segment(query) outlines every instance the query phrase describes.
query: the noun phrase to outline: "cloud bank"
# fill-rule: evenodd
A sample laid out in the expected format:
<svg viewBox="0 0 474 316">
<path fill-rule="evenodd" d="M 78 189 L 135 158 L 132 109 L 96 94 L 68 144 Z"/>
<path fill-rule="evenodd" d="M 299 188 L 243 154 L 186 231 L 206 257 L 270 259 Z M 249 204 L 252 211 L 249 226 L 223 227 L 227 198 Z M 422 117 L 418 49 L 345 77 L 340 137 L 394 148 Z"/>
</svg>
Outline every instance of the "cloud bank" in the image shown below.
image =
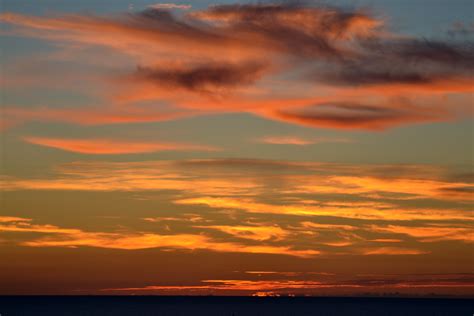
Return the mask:
<svg viewBox="0 0 474 316">
<path fill-rule="evenodd" d="M 134 103 L 146 100 L 168 103 L 177 113 L 165 119 L 176 119 L 189 115 L 202 115 L 219 112 L 244 112 L 287 123 L 326 128 L 379 130 L 407 124 L 455 120 L 472 114 L 472 107 L 467 96 L 473 91 L 474 43 L 467 38 L 422 39 L 392 32 L 384 18 L 377 16 L 367 9 L 285 2 L 275 3 L 215 5 L 206 9 L 177 14 L 168 9 L 190 9 L 185 5 L 163 4 L 153 5 L 143 11 L 112 16 L 78 15 L 38 17 L 5 12 L 0 15 L 0 22 L 13 25 L 12 34 L 33 37 L 73 46 L 77 44 L 106 48 L 129 57 L 136 68 L 117 65 L 122 74 L 114 79 L 116 87 L 108 91 L 110 99 L 119 103 Z M 51 108 L 33 109 L 22 113 L 7 107 L 4 126 L 35 119 L 44 120 L 57 120 L 80 124 L 92 121 L 97 110 L 69 110 L 81 113 L 83 118 L 71 119 L 70 114 Z M 121 120 L 116 119 L 113 110 L 99 112 L 105 117 L 98 119 L 98 124 L 121 122 L 161 121 L 163 117 L 150 110 L 151 116 L 137 117 L 133 109 L 121 114 Z M 449 95 L 460 95 L 466 97 L 450 100 Z M 117 114 L 124 108 L 116 107 Z"/>
</svg>

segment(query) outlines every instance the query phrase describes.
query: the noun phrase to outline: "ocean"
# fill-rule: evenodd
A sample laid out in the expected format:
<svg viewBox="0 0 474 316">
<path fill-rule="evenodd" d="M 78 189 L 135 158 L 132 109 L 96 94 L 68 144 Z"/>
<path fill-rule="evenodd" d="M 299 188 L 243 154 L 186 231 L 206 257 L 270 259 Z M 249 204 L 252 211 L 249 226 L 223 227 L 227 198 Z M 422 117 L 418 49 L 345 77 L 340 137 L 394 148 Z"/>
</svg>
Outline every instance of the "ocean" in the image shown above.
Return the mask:
<svg viewBox="0 0 474 316">
<path fill-rule="evenodd" d="M 307 315 L 342 315 L 346 316 L 365 315 L 400 315 L 404 316 L 441 315 L 451 316 L 458 315 L 474 316 L 474 299 L 428 298 L 394 298 L 304 297 L 255 297 L 181 296 L 177 297 L 169 296 L 1 296 L 0 301 L 0 316 L 29 315 L 117 315 L 132 315 L 195 316 L 199 315 L 212 316 L 257 316 L 270 315 L 274 316 Z"/>
</svg>

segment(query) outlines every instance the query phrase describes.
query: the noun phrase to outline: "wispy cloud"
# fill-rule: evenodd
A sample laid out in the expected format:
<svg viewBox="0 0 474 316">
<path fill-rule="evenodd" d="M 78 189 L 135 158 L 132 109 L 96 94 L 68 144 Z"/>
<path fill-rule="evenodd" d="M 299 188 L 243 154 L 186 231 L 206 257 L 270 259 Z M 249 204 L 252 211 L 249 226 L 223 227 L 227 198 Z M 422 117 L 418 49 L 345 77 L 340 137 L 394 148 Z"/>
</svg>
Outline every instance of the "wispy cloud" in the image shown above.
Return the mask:
<svg viewBox="0 0 474 316">
<path fill-rule="evenodd" d="M 447 170 L 433 167 L 387 165 L 383 166 L 349 165 L 309 162 L 292 162 L 264 160 L 212 159 L 197 160 L 132 162 L 79 162 L 62 165 L 56 168 L 56 178 L 31 178 L 4 177 L 1 185 L 4 190 L 34 189 L 39 190 L 129 191 L 170 190 L 183 191 L 181 197 L 176 203 L 194 205 L 200 204 L 218 208 L 228 208 L 243 209 L 255 213 L 274 213 L 307 216 L 313 215 L 373 219 L 377 218 L 408 219 L 470 219 L 469 213 L 458 207 L 444 208 L 401 206 L 407 202 L 426 199 L 454 204 L 461 203 L 466 206 L 473 199 L 470 190 L 472 184 L 467 180 L 443 177 Z M 263 202 L 260 198 L 275 191 L 274 180 L 279 182 L 278 193 L 285 202 L 273 203 Z M 321 201 L 316 196 L 329 194 L 334 198 L 329 201 Z M 353 201 L 346 200 L 340 196 L 351 196 Z"/>
<path fill-rule="evenodd" d="M 262 241 L 273 239 L 277 240 L 285 238 L 290 232 L 283 229 L 278 226 L 231 226 L 215 225 L 210 226 L 194 226 L 197 228 L 210 229 L 214 229 L 231 235 L 238 238 L 249 239 L 253 240 Z"/>
<path fill-rule="evenodd" d="M 429 242 L 453 240 L 463 241 L 469 243 L 474 243 L 474 229 L 465 227 L 456 227 L 424 226 L 420 227 L 391 225 L 383 226 L 374 226 L 370 227 L 373 231 L 387 233 L 407 235 L 423 242 Z"/>
<path fill-rule="evenodd" d="M 327 179 L 329 181 L 315 181 L 307 184 L 297 185 L 294 191 L 304 193 L 338 193 L 343 194 L 352 193 L 370 196 L 375 196 L 378 194 L 392 194 L 392 198 L 407 199 L 414 199 L 423 197 L 432 198 L 448 199 L 469 201 L 473 199 L 471 192 L 472 184 L 460 182 L 447 182 L 429 179 L 400 178 L 396 177 L 348 176 L 334 176 Z"/>
<path fill-rule="evenodd" d="M 192 5 L 188 4 L 184 4 L 166 3 L 157 3 L 155 4 L 150 5 L 146 6 L 149 8 L 156 9 L 164 9 L 166 10 L 171 9 L 175 9 L 188 10 L 192 8 Z"/>
<path fill-rule="evenodd" d="M 463 220 L 472 220 L 472 216 L 463 211 L 451 210 L 445 210 L 441 211 L 434 209 L 387 209 L 389 210 L 361 207 L 350 207 L 342 208 L 320 205 L 322 206 L 308 206 L 295 204 L 291 205 L 282 205 L 259 203 L 249 199 L 202 197 L 197 198 L 192 198 L 176 200 L 175 203 L 185 205 L 206 205 L 213 208 L 237 209 L 252 213 L 279 214 L 283 214 L 297 216 L 328 216 L 358 219 L 377 220 L 446 220 L 450 219 Z"/>
<path fill-rule="evenodd" d="M 0 216 L 0 223 L 17 222 L 27 222 L 31 221 L 31 219 L 18 217 L 6 216 Z"/>
<path fill-rule="evenodd" d="M 0 17 L 1 22 L 13 25 L 12 34 L 62 42 L 66 45 L 84 44 L 110 49 L 119 54 L 124 54 L 136 64 L 136 68 L 124 67 L 119 78 L 115 78 L 113 91 L 107 91 L 112 102 L 130 103 L 142 100 L 152 100 L 169 103 L 181 112 L 199 115 L 220 112 L 243 112 L 289 123 L 325 128 L 381 130 L 401 125 L 454 120 L 471 115 L 469 94 L 473 91 L 473 76 L 470 70 L 474 64 L 472 43 L 465 37 L 426 40 L 390 31 L 384 18 L 375 15 L 367 9 L 293 3 L 240 4 L 218 5 L 184 14 L 173 14 L 172 9 L 189 9 L 188 5 L 170 3 L 154 4 L 144 11 L 115 16 L 72 15 L 49 17 L 29 16 L 5 12 Z M 76 119 L 57 114 L 57 110 L 51 109 L 42 113 L 37 109 L 6 116 L 5 126 L 11 126 L 11 121 L 19 121 L 55 119 L 83 124 L 93 119 Z M 103 117 L 97 121 L 103 124 L 131 121 Z M 443 97 L 451 92 L 465 96 L 454 101 Z M 146 121 L 162 120 L 161 116 L 151 115 Z M 167 119 L 175 119 L 187 114 L 180 114 Z"/>
<path fill-rule="evenodd" d="M 274 295 L 309 294 L 321 293 L 321 290 L 328 289 L 350 289 L 354 292 L 362 293 L 379 288 L 396 291 L 407 291 L 415 289 L 425 288 L 436 291 L 443 291 L 443 289 L 470 288 L 474 287 L 474 284 L 470 275 L 448 275 L 445 277 L 441 275 L 426 276 L 422 277 L 407 279 L 407 276 L 399 275 L 390 278 L 386 276 L 382 278 L 340 280 L 332 281 L 290 279 L 270 280 L 237 279 L 215 280 L 203 280 L 197 284 L 191 285 L 150 285 L 142 287 L 118 288 L 109 288 L 101 290 L 107 292 L 128 292 L 173 293 L 187 292 L 202 293 L 211 293 L 226 294 L 239 293 L 247 295 L 269 296 Z"/>
<path fill-rule="evenodd" d="M 262 74 L 264 67 L 262 64 L 254 63 L 248 63 L 236 65 L 223 63 L 218 65 L 215 62 L 210 64 L 199 64 L 186 68 L 182 67 L 163 69 L 159 68 L 155 69 L 147 67 L 139 67 L 135 73 L 130 79 L 149 82 L 163 88 L 170 89 L 181 89 L 204 93 L 219 93 L 223 90 L 242 85 L 249 85 L 258 79 Z"/>
<path fill-rule="evenodd" d="M 67 151 L 85 154 L 121 154 L 148 153 L 162 151 L 215 151 L 219 149 L 214 147 L 179 143 L 140 142 L 129 141 L 109 139 L 76 139 L 54 138 L 32 137 L 25 137 L 24 140 L 30 143 L 47 147 L 55 148 Z"/>
<path fill-rule="evenodd" d="M 282 253 L 305 258 L 315 255 L 328 257 L 339 256 L 394 256 L 436 254 L 448 242 L 464 248 L 473 242 L 470 228 L 473 218 L 470 211 L 469 178 L 453 177 L 445 167 L 406 165 L 379 165 L 373 166 L 308 162 L 232 159 L 199 159 L 176 161 L 116 162 L 95 161 L 68 163 L 56 167 L 52 175 L 37 177 L 2 177 L 1 186 L 6 194 L 17 194 L 11 191 L 35 190 L 80 191 L 74 194 L 92 194 L 119 192 L 135 201 L 137 193 L 145 198 L 139 203 L 150 203 L 159 198 L 170 209 L 141 212 L 134 223 L 140 227 L 102 232 L 35 224 L 19 216 L 0 218 L 6 224 L 3 230 L 41 233 L 47 236 L 26 240 L 29 246 L 74 247 L 84 246 L 120 249 L 139 249 L 150 248 L 209 249 L 215 251 L 275 254 Z"/>
<path fill-rule="evenodd" d="M 142 218 L 142 220 L 149 222 L 155 223 L 166 222 L 180 222 L 187 221 L 192 223 L 196 223 L 209 221 L 210 220 L 206 219 L 198 214 L 183 214 L 183 216 L 181 217 L 150 217 Z"/>
<path fill-rule="evenodd" d="M 285 145 L 296 145 L 303 146 L 316 144 L 323 143 L 347 143 L 352 141 L 346 138 L 338 138 L 322 137 L 306 138 L 295 136 L 266 136 L 261 138 L 257 139 L 258 142 L 270 144 Z"/>
<path fill-rule="evenodd" d="M 191 116 L 196 115 L 196 111 L 180 111 L 176 110 L 168 111 L 164 111 L 160 109 L 153 109 L 135 106 L 132 108 L 108 107 L 93 107 L 67 108 L 37 107 L 28 109 L 12 106 L 5 106 L 3 109 L 3 116 L 0 120 L 0 123 L 9 127 L 32 121 L 49 122 L 65 122 L 73 124 L 88 125 L 118 124 L 129 123 L 139 123 L 156 122 L 174 120 Z"/>
<path fill-rule="evenodd" d="M 368 255 L 418 255 L 430 253 L 428 251 L 421 249 L 406 248 L 400 247 L 381 247 L 379 248 L 369 248 L 365 250 L 363 250 L 363 254 Z"/>
<path fill-rule="evenodd" d="M 154 233 L 140 232 L 90 232 L 75 228 L 63 228 L 53 225 L 40 225 L 31 223 L 20 217 L 18 220 L 10 220 L 8 224 L 0 224 L 0 232 L 25 233 L 25 232 L 46 234 L 46 237 L 32 238 L 29 240 L 20 242 L 20 245 L 32 247 L 92 247 L 116 249 L 131 250 L 151 248 L 161 248 L 194 250 L 199 249 L 220 252 L 231 252 L 286 255 L 301 257 L 310 257 L 320 254 L 318 250 L 311 249 L 299 250 L 284 246 L 260 245 L 255 245 L 241 244 L 233 242 L 220 242 L 201 234 L 177 234 L 163 235 Z"/>
</svg>

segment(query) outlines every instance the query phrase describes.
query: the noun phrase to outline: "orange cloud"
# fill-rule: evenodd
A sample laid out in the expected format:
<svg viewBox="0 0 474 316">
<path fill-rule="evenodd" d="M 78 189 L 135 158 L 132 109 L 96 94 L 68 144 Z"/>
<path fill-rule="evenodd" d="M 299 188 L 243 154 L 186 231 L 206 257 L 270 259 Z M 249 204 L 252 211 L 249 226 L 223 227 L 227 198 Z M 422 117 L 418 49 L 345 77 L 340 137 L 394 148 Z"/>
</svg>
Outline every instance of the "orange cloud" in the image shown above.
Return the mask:
<svg viewBox="0 0 474 316">
<path fill-rule="evenodd" d="M 87 154 L 120 154 L 143 153 L 148 153 L 160 151 L 213 151 L 217 150 L 215 147 L 195 145 L 190 144 L 170 143 L 142 142 L 123 141 L 119 140 L 105 139 L 64 139 L 52 138 L 30 137 L 25 137 L 24 140 L 30 143 L 59 149 L 72 152 Z"/>
<path fill-rule="evenodd" d="M 202 204 L 215 208 L 227 208 L 243 210 L 250 213 L 281 214 L 300 216 L 326 216 L 373 220 L 449 220 L 472 220 L 472 216 L 462 211 L 452 210 L 418 209 L 411 210 L 409 209 L 394 209 L 386 210 L 370 209 L 363 207 L 341 208 L 335 207 L 295 205 L 280 205 L 260 203 L 254 202 L 248 199 L 223 198 L 206 197 L 192 198 L 176 200 L 175 204 L 196 205 Z"/>
<path fill-rule="evenodd" d="M 298 294 L 304 293 L 309 294 L 317 294 L 319 289 L 335 288 L 359 289 L 362 291 L 379 288 L 391 289 L 442 288 L 470 288 L 474 287 L 472 280 L 463 280 L 458 277 L 454 279 L 445 279 L 438 275 L 434 276 L 430 279 L 416 279 L 408 280 L 402 279 L 403 275 L 393 278 L 361 279 L 331 281 L 301 280 L 247 280 L 243 279 L 213 280 L 203 280 L 197 285 L 152 285 L 141 287 L 117 288 L 109 288 L 101 290 L 108 292 L 160 292 L 164 293 L 175 292 L 192 292 L 211 293 L 215 291 L 220 294 L 228 292 L 231 294 L 236 292 L 248 295 L 257 295 L 262 296 Z"/>
<path fill-rule="evenodd" d="M 63 109 L 48 107 L 27 108 L 22 108 L 10 106 L 3 107 L 3 117 L 1 123 L 6 125 L 6 127 L 11 127 L 25 122 L 32 121 L 63 122 L 84 125 L 119 124 L 124 123 L 140 123 L 166 121 L 173 120 L 196 115 L 198 111 L 187 110 L 186 112 L 182 111 L 165 111 L 146 108 L 134 107 L 93 107 L 71 108 Z"/>
<path fill-rule="evenodd" d="M 3 191 L 20 190 L 74 190 L 106 192 L 115 191 L 128 191 L 147 199 L 158 199 L 156 193 L 161 190 L 171 190 L 172 196 L 165 201 L 176 204 L 171 208 L 178 213 L 155 213 L 139 214 L 141 227 L 161 229 L 167 224 L 166 235 L 159 234 L 155 231 L 91 232 L 40 225 L 20 225 L 15 217 L 4 219 L 5 223 L 15 223 L 9 230 L 48 234 L 44 237 L 27 240 L 28 245 L 66 247 L 83 246 L 125 249 L 140 249 L 148 247 L 158 247 L 184 249 L 208 249 L 222 252 L 281 253 L 299 257 L 342 255 L 360 256 L 365 254 L 402 255 L 417 249 L 423 252 L 434 250 L 428 243 L 449 240 L 461 247 L 468 247 L 464 243 L 472 243 L 472 234 L 469 230 L 473 218 L 466 198 L 470 185 L 459 177 L 450 177 L 449 169 L 439 167 L 401 166 L 383 165 L 373 166 L 262 160 L 225 159 L 200 159 L 177 161 L 118 162 L 76 162 L 57 166 L 53 175 L 34 178 L 3 177 L 1 183 Z M 443 200 L 443 208 L 425 207 Z M 176 236 L 176 245 L 169 236 Z"/>
<path fill-rule="evenodd" d="M 346 247 L 354 244 L 350 241 L 334 241 L 332 242 L 323 242 L 322 244 L 329 246 L 336 247 Z"/>
<path fill-rule="evenodd" d="M 26 178 L 4 176 L 0 183 L 2 190 L 68 190 L 91 191 L 147 191 L 173 190 L 181 193 L 174 203 L 181 205 L 206 205 L 212 208 L 224 210 L 241 210 L 247 213 L 262 214 L 277 214 L 303 216 L 324 216 L 370 220 L 399 220 L 472 221 L 472 215 L 465 209 L 471 200 L 471 183 L 440 177 L 449 170 L 432 167 L 425 169 L 415 166 L 368 166 L 258 160 L 206 159 L 202 160 L 133 162 L 78 162 L 66 164 L 56 167 L 54 177 Z M 437 208 L 413 205 L 416 199 L 429 199 L 443 201 L 448 204 L 443 208 Z M 264 202 L 266 194 L 275 192 L 275 181 L 279 182 L 278 190 L 280 199 L 272 203 Z M 331 201 L 320 200 L 318 195 L 332 195 Z M 313 222 L 312 230 L 325 229 Z M 316 194 L 312 199 L 307 199 L 310 194 Z M 365 176 L 358 176 L 361 172 Z"/>
<path fill-rule="evenodd" d="M 403 199 L 418 198 L 422 197 L 431 198 L 462 200 L 468 201 L 473 199 L 471 191 L 474 187 L 472 184 L 463 182 L 445 182 L 437 180 L 425 179 L 419 179 L 384 177 L 362 176 L 330 176 L 324 181 L 318 181 L 318 184 L 309 184 L 298 185 L 294 192 L 321 193 L 332 193 L 369 195 L 380 192 L 399 194 L 399 198 Z"/>
<path fill-rule="evenodd" d="M 153 4 L 148 6 L 149 8 L 158 9 L 167 9 L 165 10 L 172 9 L 178 9 L 187 10 L 192 8 L 192 6 L 188 4 L 184 4 L 166 3 L 156 3 L 158 4 Z"/>
<path fill-rule="evenodd" d="M 19 190 L 23 189 L 36 190 L 68 190 L 91 191 L 148 191 L 169 190 L 186 191 L 187 193 L 206 194 L 217 196 L 245 196 L 258 194 L 263 186 L 253 177 L 236 178 L 228 177 L 227 174 L 214 175 L 207 172 L 201 173 L 185 168 L 185 162 L 165 161 L 149 162 L 106 163 L 96 162 L 82 162 L 67 164 L 57 169 L 58 173 L 64 175 L 56 178 L 30 179 L 16 179 L 9 177 L 4 177 L 0 183 L 0 187 L 5 190 Z"/>
<path fill-rule="evenodd" d="M 314 144 L 314 142 L 312 141 L 297 137 L 291 136 L 267 136 L 269 137 L 264 137 L 258 140 L 261 142 L 271 144 L 282 144 L 297 145 L 301 145 L 301 146 Z"/>
<path fill-rule="evenodd" d="M 235 237 L 260 241 L 270 240 L 271 239 L 280 240 L 284 238 L 289 235 L 288 231 L 284 230 L 278 226 L 233 226 L 215 225 L 210 226 L 195 226 L 196 228 L 213 229 L 218 230 L 231 235 Z"/>
<path fill-rule="evenodd" d="M 343 99 L 345 94 L 350 95 L 349 91 L 340 91 L 340 89 L 336 89 L 341 99 L 333 102 L 325 102 L 313 104 L 306 104 L 306 106 L 290 108 L 276 109 L 264 109 L 259 113 L 264 117 L 292 123 L 315 127 L 322 127 L 344 129 L 357 129 L 380 130 L 409 123 L 434 122 L 452 120 L 456 119 L 455 112 L 451 113 L 446 106 L 433 106 L 428 112 L 426 107 L 413 104 L 405 104 L 405 101 L 396 100 L 374 105 L 363 100 L 369 93 L 362 96 L 362 103 L 352 102 L 348 102 Z M 358 98 L 352 96 L 356 100 L 361 98 L 361 91 L 357 90 Z M 378 90 L 372 93 L 378 95 Z"/>
<path fill-rule="evenodd" d="M 11 222 L 28 222 L 32 220 L 30 219 L 18 217 L 4 216 L 0 216 L 0 223 Z"/>
<path fill-rule="evenodd" d="M 296 145 L 302 146 L 315 144 L 322 143 L 341 143 L 350 142 L 350 140 L 342 138 L 325 138 L 321 137 L 317 138 L 307 139 L 295 136 L 267 136 L 256 140 L 259 142 L 270 144 Z"/>
<path fill-rule="evenodd" d="M 313 281 L 261 281 L 239 280 L 203 280 L 202 283 L 207 285 L 189 286 L 148 286 L 141 288 L 126 288 L 104 289 L 104 291 L 160 291 L 177 290 L 181 291 L 209 289 L 219 290 L 242 291 L 263 291 L 287 289 L 311 289 L 325 287 L 321 282 Z"/>
<path fill-rule="evenodd" d="M 196 250 L 197 249 L 214 251 L 219 252 L 232 252 L 264 254 L 273 254 L 286 255 L 300 257 L 311 257 L 319 254 L 319 251 L 311 249 L 296 250 L 286 246 L 258 245 L 250 245 L 228 242 L 222 242 L 214 241 L 209 237 L 202 235 L 185 234 L 161 235 L 153 233 L 137 232 L 87 232 L 79 229 L 69 228 L 63 228 L 52 225 L 38 225 L 25 222 L 23 220 L 16 223 L 4 225 L 0 224 L 0 232 L 33 233 L 42 233 L 47 235 L 46 237 L 34 238 L 27 241 L 20 242 L 20 245 L 32 247 L 78 247 L 82 246 L 128 250 L 152 248 L 162 248 Z"/>
<path fill-rule="evenodd" d="M 197 214 L 182 214 L 185 216 L 181 217 L 153 217 L 142 218 L 142 220 L 149 222 L 155 222 L 153 223 L 161 222 L 174 221 L 179 222 L 188 221 L 194 223 L 199 222 L 203 222 L 210 221 Z"/>
<path fill-rule="evenodd" d="M 130 103 L 142 100 L 154 100 L 169 104 L 178 109 L 176 113 L 157 113 L 154 109 L 133 110 L 129 107 L 112 109 L 116 114 L 94 110 L 79 111 L 50 109 L 44 113 L 39 110 L 8 110 L 3 126 L 11 126 L 18 122 L 33 120 L 49 120 L 85 124 L 107 124 L 123 122 L 145 122 L 175 119 L 190 115 L 245 112 L 284 122 L 326 128 L 379 130 L 407 124 L 448 121 L 473 116 L 469 95 L 473 90 L 472 59 L 473 49 L 469 42 L 461 40 L 452 41 L 419 39 L 402 34 L 395 34 L 387 28 L 385 20 L 364 9 L 348 9 L 332 6 L 288 3 L 268 4 L 219 5 L 177 16 L 170 9 L 188 9 L 187 5 L 165 3 L 152 5 L 144 11 L 115 16 L 72 15 L 49 17 L 28 16 L 6 12 L 0 15 L 0 22 L 13 25 L 11 34 L 62 42 L 72 47 L 86 45 L 109 49 L 130 59 L 137 67 L 133 70 L 120 64 L 122 76 L 111 81 L 114 88 L 106 92 L 111 102 Z M 444 96 L 456 92 L 464 97 L 451 104 Z M 96 63 L 103 55 L 89 58 Z M 304 144 L 294 139 L 284 143 Z M 71 117 L 70 112 L 81 114 Z"/>
<path fill-rule="evenodd" d="M 237 64 L 223 63 L 219 64 L 215 62 L 209 64 L 201 64 L 189 66 L 186 68 L 182 66 L 174 68 L 160 69 L 162 68 L 139 67 L 135 74 L 130 78 L 139 81 L 143 81 L 155 84 L 157 89 L 158 88 L 186 90 L 203 93 L 210 94 L 224 93 L 226 89 L 230 89 L 239 86 L 252 84 L 262 76 L 266 67 L 261 63 L 247 63 Z"/>
<path fill-rule="evenodd" d="M 447 170 L 433 168 L 426 170 L 405 166 L 405 171 L 395 166 L 363 166 L 294 162 L 288 163 L 275 161 L 215 160 L 206 160 L 104 163 L 100 162 L 79 162 L 67 164 L 57 167 L 54 177 L 26 178 L 3 176 L 0 187 L 5 191 L 20 190 L 68 190 L 91 191 L 149 191 L 172 190 L 181 193 L 174 203 L 181 205 L 205 205 L 213 209 L 239 211 L 256 214 L 278 214 L 307 217 L 322 216 L 369 220 L 414 220 L 437 221 L 472 221 L 472 215 L 465 209 L 471 198 L 469 189 L 471 184 L 457 180 L 445 180 L 440 177 Z M 437 208 L 413 205 L 414 199 L 432 199 L 449 203 L 443 208 Z M 264 202 L 266 194 L 274 192 L 277 179 L 280 200 L 270 203 Z M 326 228 L 313 222 L 302 228 L 311 233 Z M 330 201 L 320 200 L 317 196 L 310 200 L 305 196 L 310 194 L 334 196 Z M 352 227 L 341 226 L 337 228 L 348 230 Z M 362 172 L 367 176 L 353 176 Z M 327 170 L 332 170 L 331 174 L 323 173 Z M 350 196 L 349 200 L 339 195 Z"/>
<path fill-rule="evenodd" d="M 369 240 L 372 242 L 390 243 L 396 243 L 401 242 L 403 241 L 399 239 L 383 238 L 376 238 L 378 239 Z"/>
<path fill-rule="evenodd" d="M 397 247 L 382 247 L 380 248 L 371 248 L 363 250 L 362 253 L 365 255 L 420 255 L 429 253 L 429 251 L 418 249 L 407 248 Z"/>
<path fill-rule="evenodd" d="M 301 222 L 301 226 L 305 228 L 310 228 L 320 230 L 330 229 L 331 230 L 346 230 L 350 231 L 358 229 L 356 226 L 347 225 L 335 224 L 323 224 L 306 221 L 305 222 Z"/>
<path fill-rule="evenodd" d="M 394 225 L 380 226 L 372 225 L 370 229 L 376 232 L 399 234 L 406 235 L 417 239 L 423 242 L 432 242 L 449 240 L 453 240 L 462 241 L 468 243 L 474 243 L 474 228 L 446 227 L 418 227 L 402 226 Z"/>
</svg>

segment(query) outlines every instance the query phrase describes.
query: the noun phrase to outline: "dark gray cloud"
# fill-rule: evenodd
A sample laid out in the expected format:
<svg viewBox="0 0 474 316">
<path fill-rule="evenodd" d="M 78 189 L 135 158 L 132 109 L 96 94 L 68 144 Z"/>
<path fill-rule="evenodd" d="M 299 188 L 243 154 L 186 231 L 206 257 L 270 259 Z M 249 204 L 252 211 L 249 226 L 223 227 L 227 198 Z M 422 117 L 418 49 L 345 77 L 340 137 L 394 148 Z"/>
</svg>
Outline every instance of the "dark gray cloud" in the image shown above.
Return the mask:
<svg viewBox="0 0 474 316">
<path fill-rule="evenodd" d="M 323 57 L 332 59 L 341 57 L 343 53 L 335 44 L 334 40 L 342 37 L 348 32 L 355 21 L 363 19 L 369 21 L 373 19 L 365 13 L 342 8 L 327 6 L 314 6 L 299 2 L 284 2 L 280 3 L 216 5 L 194 15 L 199 18 L 214 22 L 225 21 L 217 26 L 221 32 L 238 38 L 242 35 L 252 37 L 257 40 L 256 45 L 264 45 L 280 51 L 284 51 L 293 55 L 306 58 Z"/>
<path fill-rule="evenodd" d="M 278 110 L 272 114 L 277 118 L 297 123 L 313 126 L 324 126 L 342 128 L 350 128 L 381 129 L 407 121 L 433 120 L 435 116 L 440 113 L 427 113 L 419 109 L 411 107 L 381 106 L 377 106 L 352 103 L 330 103 L 317 105 L 291 110 Z"/>
<path fill-rule="evenodd" d="M 307 78 L 332 85 L 358 86 L 363 85 L 379 85 L 398 84 L 419 85 L 435 83 L 439 81 L 464 80 L 472 80 L 474 76 L 474 44 L 469 42 L 461 43 L 421 40 L 403 39 L 386 41 L 381 39 L 369 39 L 361 42 L 362 49 L 357 56 L 343 59 L 323 65 L 316 63 L 316 69 Z"/>
<path fill-rule="evenodd" d="M 265 67 L 262 64 L 256 63 L 232 64 L 220 63 L 211 63 L 181 68 L 162 68 L 138 67 L 134 77 L 140 80 L 144 80 L 169 87 L 176 88 L 181 88 L 194 91 L 205 92 L 212 92 L 219 88 L 231 88 L 252 83 L 260 77 Z"/>
</svg>

